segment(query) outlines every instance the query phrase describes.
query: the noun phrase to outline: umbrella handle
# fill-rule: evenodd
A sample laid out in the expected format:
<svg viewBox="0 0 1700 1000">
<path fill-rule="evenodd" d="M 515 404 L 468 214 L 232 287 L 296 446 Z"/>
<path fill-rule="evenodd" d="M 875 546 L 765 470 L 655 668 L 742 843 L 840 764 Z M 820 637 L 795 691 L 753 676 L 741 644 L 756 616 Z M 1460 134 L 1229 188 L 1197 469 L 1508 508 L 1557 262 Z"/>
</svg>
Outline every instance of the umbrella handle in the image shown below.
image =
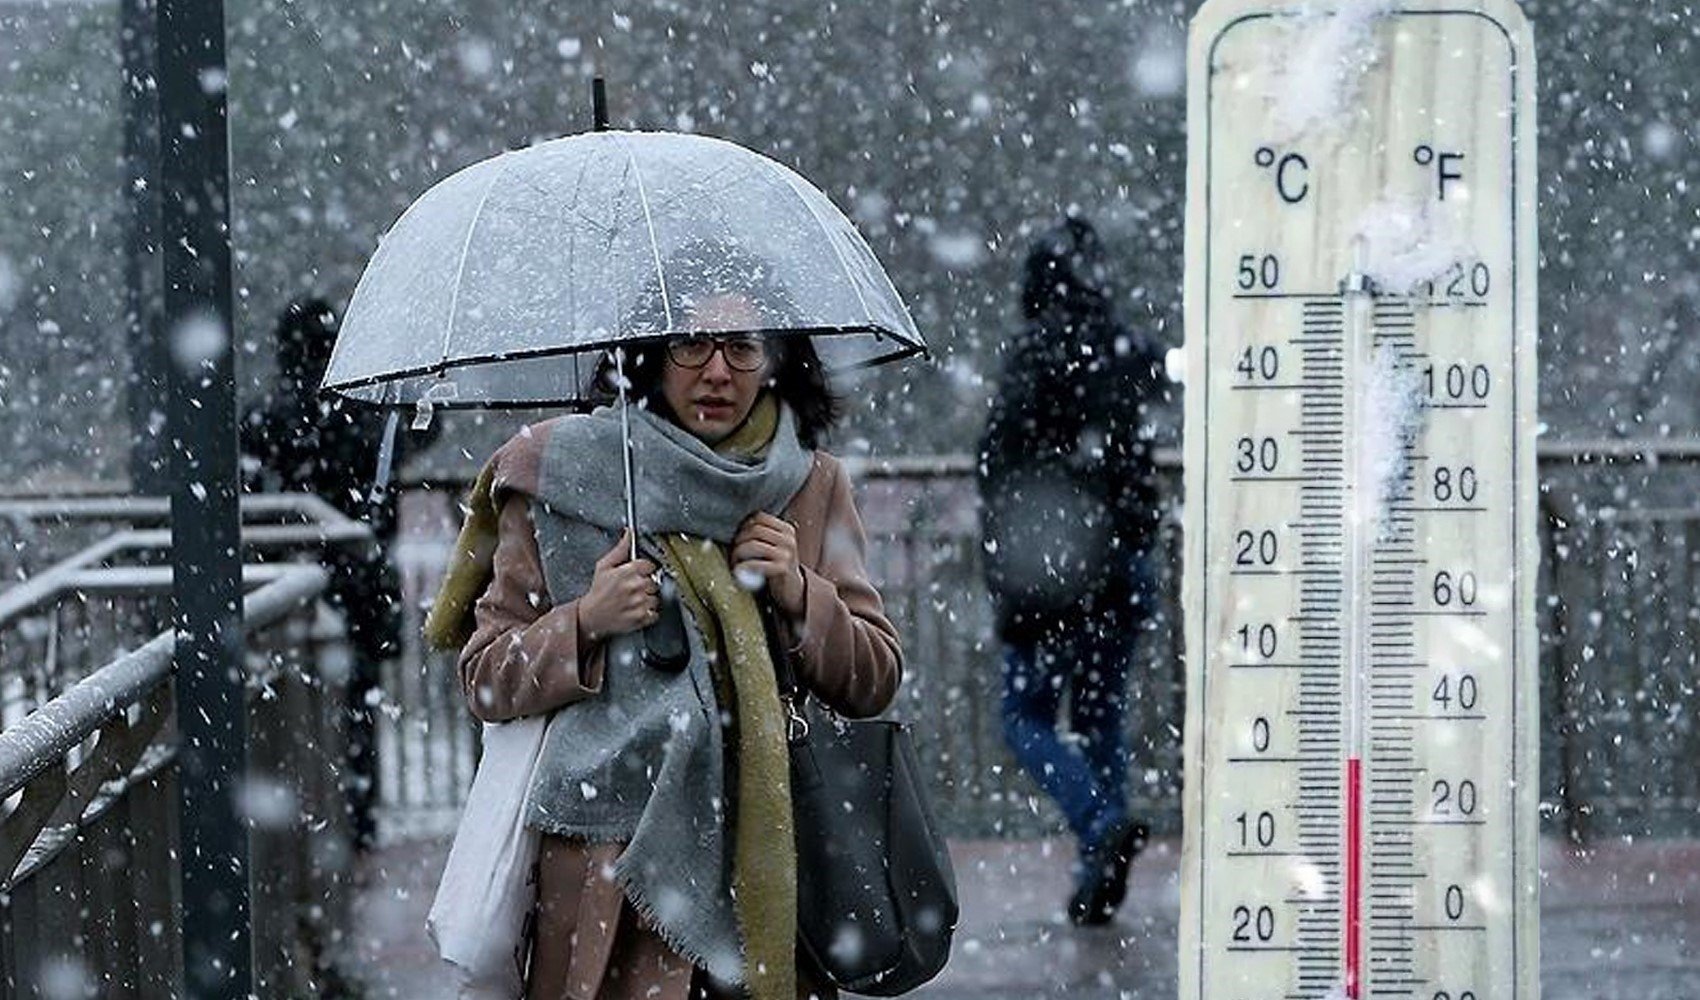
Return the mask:
<svg viewBox="0 0 1700 1000">
<path fill-rule="evenodd" d="M 638 559 L 637 526 L 634 483 L 634 469 L 630 428 L 628 384 L 624 371 L 624 349 L 618 346 L 613 349 L 620 406 L 623 467 L 626 505 L 626 520 L 630 544 L 629 558 L 633 561 Z"/>
</svg>

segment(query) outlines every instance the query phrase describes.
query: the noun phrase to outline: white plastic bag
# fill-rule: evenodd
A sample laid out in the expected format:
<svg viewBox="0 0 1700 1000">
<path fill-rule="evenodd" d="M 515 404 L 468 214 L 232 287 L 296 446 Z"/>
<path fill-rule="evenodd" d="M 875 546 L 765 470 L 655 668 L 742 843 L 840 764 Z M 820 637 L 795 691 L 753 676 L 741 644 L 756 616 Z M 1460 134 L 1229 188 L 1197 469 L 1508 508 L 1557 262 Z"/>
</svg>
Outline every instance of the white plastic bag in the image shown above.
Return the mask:
<svg viewBox="0 0 1700 1000">
<path fill-rule="evenodd" d="M 535 892 L 533 879 L 540 835 L 523 824 L 524 805 L 543 743 L 548 715 L 484 725 L 482 754 L 426 925 L 443 959 L 455 970 L 462 1000 L 514 1000 L 524 994 L 525 926 L 533 907 Z"/>
</svg>

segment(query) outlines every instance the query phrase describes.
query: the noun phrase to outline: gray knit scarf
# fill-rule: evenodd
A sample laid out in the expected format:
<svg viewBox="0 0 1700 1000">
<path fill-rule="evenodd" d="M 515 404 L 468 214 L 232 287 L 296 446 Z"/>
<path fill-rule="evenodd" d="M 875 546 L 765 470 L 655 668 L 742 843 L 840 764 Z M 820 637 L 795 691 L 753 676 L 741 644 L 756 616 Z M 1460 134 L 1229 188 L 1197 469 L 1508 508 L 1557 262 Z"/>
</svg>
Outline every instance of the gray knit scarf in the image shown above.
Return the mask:
<svg viewBox="0 0 1700 1000">
<path fill-rule="evenodd" d="M 610 641 L 601 693 L 559 710 L 550 721 L 527 805 L 526 825 L 545 832 L 600 842 L 628 842 L 614 869 L 626 896 L 672 948 L 727 984 L 744 982 L 741 942 L 731 899 L 733 853 L 727 834 L 720 711 L 704 641 L 686 614 L 691 663 L 680 673 L 659 672 L 641 664 L 641 632 Z M 760 509 L 777 515 L 803 486 L 813 460 L 797 439 L 794 416 L 782 405 L 778 431 L 766 455 L 752 463 L 717 453 L 688 432 L 649 411 L 633 408 L 631 419 L 641 549 L 660 565 L 649 535 L 680 532 L 726 543 L 748 515 Z M 622 530 L 625 510 L 619 411 L 604 407 L 591 414 L 564 418 L 552 428 L 543 458 L 534 521 L 549 591 L 558 602 L 586 592 L 596 562 Z"/>
</svg>

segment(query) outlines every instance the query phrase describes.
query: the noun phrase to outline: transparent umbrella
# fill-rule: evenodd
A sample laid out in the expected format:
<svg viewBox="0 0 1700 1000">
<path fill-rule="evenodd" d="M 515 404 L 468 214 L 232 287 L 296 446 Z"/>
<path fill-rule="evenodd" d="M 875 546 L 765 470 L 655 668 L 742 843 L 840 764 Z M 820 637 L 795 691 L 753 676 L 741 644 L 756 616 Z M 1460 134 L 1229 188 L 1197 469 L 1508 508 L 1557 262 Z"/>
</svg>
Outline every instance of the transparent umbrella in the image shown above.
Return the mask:
<svg viewBox="0 0 1700 1000">
<path fill-rule="evenodd" d="M 594 131 L 542 143 L 476 163 L 439 182 L 410 206 L 380 243 L 350 302 L 322 387 L 364 404 L 416 408 L 421 422 L 437 407 L 580 406 L 590 401 L 596 362 L 608 351 L 620 365 L 631 346 L 685 331 L 691 301 L 736 292 L 753 304 L 751 329 L 716 328 L 721 334 L 810 335 L 829 372 L 899 360 L 927 349 L 889 278 L 853 225 L 816 187 L 782 164 L 727 140 L 670 133 Z M 394 415 L 379 464 L 380 489 L 387 478 Z M 625 454 L 629 524 L 637 526 L 631 499 L 631 448 Z M 623 368 L 618 379 L 622 414 L 627 409 Z"/>
<path fill-rule="evenodd" d="M 705 136 L 600 130 L 559 139 L 481 161 L 439 182 L 412 205 L 383 239 L 354 293 L 325 380 L 325 389 L 371 404 L 492 407 L 582 404 L 597 354 L 616 345 L 660 337 L 682 329 L 676 304 L 697 295 L 733 290 L 753 294 L 767 328 L 748 332 L 811 334 L 829 371 L 876 364 L 925 351 L 923 340 L 887 275 L 851 223 L 819 190 L 788 167 L 739 145 Z"/>
</svg>

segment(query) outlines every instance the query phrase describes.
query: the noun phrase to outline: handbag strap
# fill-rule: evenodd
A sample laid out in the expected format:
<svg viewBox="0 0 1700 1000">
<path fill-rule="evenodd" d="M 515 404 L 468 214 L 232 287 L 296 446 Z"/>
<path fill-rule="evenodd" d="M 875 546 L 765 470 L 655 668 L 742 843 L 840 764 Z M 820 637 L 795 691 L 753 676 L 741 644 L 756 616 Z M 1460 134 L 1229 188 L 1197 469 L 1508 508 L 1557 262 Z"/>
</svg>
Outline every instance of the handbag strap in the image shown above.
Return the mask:
<svg viewBox="0 0 1700 1000">
<path fill-rule="evenodd" d="M 787 718 L 787 740 L 794 744 L 806 740 L 809 732 L 809 722 L 802 708 L 808 694 L 800 686 L 788 651 L 785 646 L 777 612 L 770 598 L 765 593 L 757 596 L 757 602 L 775 673 L 779 696 Z"/>
</svg>

